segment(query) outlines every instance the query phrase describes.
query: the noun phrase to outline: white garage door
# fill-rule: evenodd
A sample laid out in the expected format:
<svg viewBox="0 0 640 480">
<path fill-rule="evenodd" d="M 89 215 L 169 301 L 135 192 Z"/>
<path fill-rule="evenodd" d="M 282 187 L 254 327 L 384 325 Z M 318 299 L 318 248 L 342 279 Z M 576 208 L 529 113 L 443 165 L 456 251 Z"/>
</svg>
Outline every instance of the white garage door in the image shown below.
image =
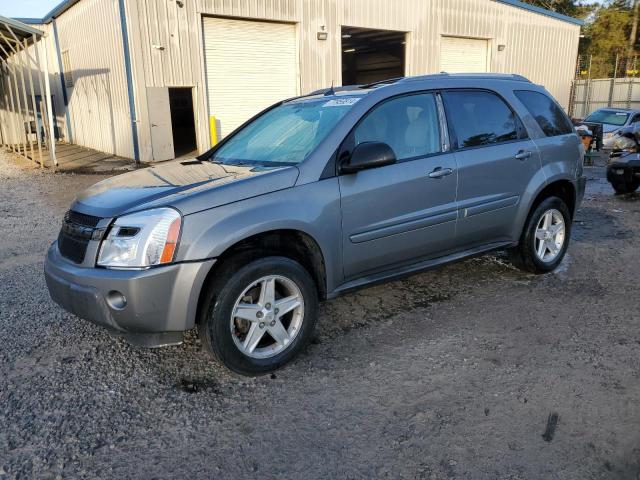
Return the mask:
<svg viewBox="0 0 640 480">
<path fill-rule="evenodd" d="M 449 73 L 482 72 L 488 72 L 489 53 L 487 40 L 479 39 L 451 37 L 441 37 L 441 65 L 440 70 Z"/>
<path fill-rule="evenodd" d="M 299 91 L 297 43 L 295 25 L 288 24 L 216 18 L 203 18 L 203 25 L 209 116 L 215 117 L 218 138 L 224 137 L 245 121 L 263 109 L 282 99 L 298 95 Z"/>
</svg>

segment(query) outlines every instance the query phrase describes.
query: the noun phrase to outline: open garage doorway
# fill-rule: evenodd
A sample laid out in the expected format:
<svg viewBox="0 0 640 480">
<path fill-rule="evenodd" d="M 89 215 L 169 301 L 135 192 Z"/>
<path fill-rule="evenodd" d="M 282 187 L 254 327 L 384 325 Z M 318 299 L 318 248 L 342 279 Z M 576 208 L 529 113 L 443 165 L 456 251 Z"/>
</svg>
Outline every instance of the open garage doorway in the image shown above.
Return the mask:
<svg viewBox="0 0 640 480">
<path fill-rule="evenodd" d="M 406 33 L 397 31 L 370 29 L 343 26 L 341 31 L 342 37 L 342 85 L 367 84 L 393 78 L 405 76 L 405 63 Z"/>
<path fill-rule="evenodd" d="M 197 154 L 197 147 L 194 111 L 192 93 L 192 88 L 169 88 L 169 98 L 173 141 L 174 147 L 174 156 L 178 158 L 186 156 L 192 156 Z"/>
</svg>

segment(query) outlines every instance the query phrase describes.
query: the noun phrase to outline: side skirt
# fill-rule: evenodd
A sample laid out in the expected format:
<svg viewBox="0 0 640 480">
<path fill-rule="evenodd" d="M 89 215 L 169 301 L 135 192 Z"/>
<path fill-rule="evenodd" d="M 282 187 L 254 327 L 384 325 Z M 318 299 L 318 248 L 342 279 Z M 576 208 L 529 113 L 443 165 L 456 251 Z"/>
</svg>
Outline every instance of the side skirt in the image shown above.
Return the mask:
<svg viewBox="0 0 640 480">
<path fill-rule="evenodd" d="M 467 250 L 440 257 L 419 262 L 396 269 L 392 269 L 358 278 L 342 284 L 327 295 L 327 299 L 333 299 L 343 294 L 378 284 L 384 283 L 421 272 L 474 257 L 482 255 L 488 252 L 516 245 L 512 242 L 498 242 L 484 245 Z"/>
</svg>

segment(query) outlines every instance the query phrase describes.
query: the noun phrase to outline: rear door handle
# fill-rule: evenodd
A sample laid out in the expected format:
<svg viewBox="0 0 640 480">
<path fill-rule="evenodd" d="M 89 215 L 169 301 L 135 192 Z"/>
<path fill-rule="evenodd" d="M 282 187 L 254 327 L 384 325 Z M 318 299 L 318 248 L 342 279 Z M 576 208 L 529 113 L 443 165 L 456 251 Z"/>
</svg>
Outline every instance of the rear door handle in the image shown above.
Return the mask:
<svg viewBox="0 0 640 480">
<path fill-rule="evenodd" d="M 527 151 L 521 150 L 515 156 L 516 159 L 520 160 L 524 160 L 531 157 L 532 153 L 531 151 Z"/>
<path fill-rule="evenodd" d="M 437 179 L 442 178 L 449 175 L 453 173 L 453 169 L 449 168 L 436 167 L 433 171 L 428 174 L 429 177 Z"/>
</svg>

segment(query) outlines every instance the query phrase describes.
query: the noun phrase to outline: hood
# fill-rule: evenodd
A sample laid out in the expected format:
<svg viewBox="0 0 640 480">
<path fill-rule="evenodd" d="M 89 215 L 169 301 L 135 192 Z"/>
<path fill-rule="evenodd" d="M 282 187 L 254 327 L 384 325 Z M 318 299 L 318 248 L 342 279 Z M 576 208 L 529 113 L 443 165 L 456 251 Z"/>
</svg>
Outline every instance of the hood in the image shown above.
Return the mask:
<svg viewBox="0 0 640 480">
<path fill-rule="evenodd" d="M 173 206 L 179 209 L 184 215 L 283 189 L 293 187 L 298 176 L 298 169 L 292 166 L 274 167 L 221 165 L 207 161 L 187 160 L 169 162 L 120 175 L 102 181 L 80 193 L 71 208 L 79 212 L 104 218 L 113 217 L 137 210 L 162 206 Z"/>
<path fill-rule="evenodd" d="M 611 124 L 603 123 L 602 126 L 603 133 L 607 133 L 612 132 L 625 127 L 623 126 L 619 126 Z"/>
</svg>

